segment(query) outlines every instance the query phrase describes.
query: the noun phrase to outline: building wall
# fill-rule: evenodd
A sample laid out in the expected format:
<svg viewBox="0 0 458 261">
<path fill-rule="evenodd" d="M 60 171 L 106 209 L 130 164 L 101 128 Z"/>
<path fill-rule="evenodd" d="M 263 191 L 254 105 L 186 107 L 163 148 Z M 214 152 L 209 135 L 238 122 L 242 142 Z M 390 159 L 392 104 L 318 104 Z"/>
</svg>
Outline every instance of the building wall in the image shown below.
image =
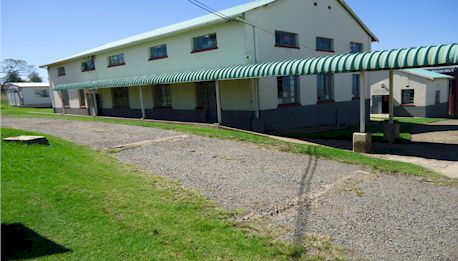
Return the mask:
<svg viewBox="0 0 458 261">
<path fill-rule="evenodd" d="M 22 95 L 23 99 L 23 106 L 28 107 L 50 107 L 52 106 L 51 99 L 48 87 L 44 87 L 42 88 L 20 88 L 20 91 Z M 41 97 L 38 93 L 43 91 L 47 91 L 49 95 L 48 97 Z"/>
</svg>

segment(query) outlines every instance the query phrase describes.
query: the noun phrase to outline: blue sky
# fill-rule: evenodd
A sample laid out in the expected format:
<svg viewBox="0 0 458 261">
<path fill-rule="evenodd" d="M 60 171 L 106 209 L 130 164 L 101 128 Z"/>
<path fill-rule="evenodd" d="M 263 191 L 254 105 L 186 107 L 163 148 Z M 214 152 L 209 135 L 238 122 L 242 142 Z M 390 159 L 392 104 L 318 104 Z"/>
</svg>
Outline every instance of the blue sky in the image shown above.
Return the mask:
<svg viewBox="0 0 458 261">
<path fill-rule="evenodd" d="M 206 14 L 207 13 L 184 0 L 153 1 L 149 0 L 66 0 L 1 0 L 1 60 L 8 58 L 21 59 L 25 60 L 30 64 L 39 65 L 83 51 L 119 39 Z M 348 4 L 365 23 L 379 38 L 381 42 L 373 44 L 373 50 L 386 49 L 458 42 L 457 16 L 458 0 L 346 0 Z M 251 0 L 200 0 L 218 10 L 244 3 Z M 40 73 L 46 78 L 46 72 L 42 69 Z"/>
</svg>

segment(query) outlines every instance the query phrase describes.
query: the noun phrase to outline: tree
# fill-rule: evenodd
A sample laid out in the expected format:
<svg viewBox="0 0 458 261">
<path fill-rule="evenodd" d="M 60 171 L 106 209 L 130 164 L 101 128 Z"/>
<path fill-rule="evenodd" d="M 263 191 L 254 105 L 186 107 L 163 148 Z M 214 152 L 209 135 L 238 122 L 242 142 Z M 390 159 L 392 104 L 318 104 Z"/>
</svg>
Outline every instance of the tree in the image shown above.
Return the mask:
<svg viewBox="0 0 458 261">
<path fill-rule="evenodd" d="M 38 73 L 37 71 L 32 71 L 28 76 L 29 81 L 34 82 L 43 82 L 42 78 L 41 77 Z"/>
<path fill-rule="evenodd" d="M 3 91 L 4 88 L 6 83 L 11 82 L 23 82 L 22 75 L 26 75 L 30 74 L 31 71 L 34 71 L 34 66 L 32 65 L 28 65 L 26 61 L 22 60 L 10 59 L 6 59 L 1 62 L 0 68 L 0 72 L 1 76 L 0 78 L 1 90 Z"/>
</svg>

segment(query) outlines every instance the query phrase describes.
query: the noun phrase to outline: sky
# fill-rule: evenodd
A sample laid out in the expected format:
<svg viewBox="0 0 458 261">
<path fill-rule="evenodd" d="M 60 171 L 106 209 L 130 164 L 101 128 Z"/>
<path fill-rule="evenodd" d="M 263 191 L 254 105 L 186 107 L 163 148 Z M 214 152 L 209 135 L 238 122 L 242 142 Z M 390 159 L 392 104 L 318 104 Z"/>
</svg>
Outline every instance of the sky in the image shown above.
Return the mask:
<svg viewBox="0 0 458 261">
<path fill-rule="evenodd" d="M 9 58 L 26 60 L 29 64 L 38 66 L 89 49 L 120 39 L 207 14 L 205 11 L 191 4 L 186 0 L 170 0 L 164 1 L 150 0 L 17 0 L 0 0 L 1 24 L 1 37 L 0 60 Z M 457 13 L 458 7 L 458 0 L 346 0 L 347 3 L 379 39 L 379 43 L 373 43 L 372 49 L 376 50 L 450 43 L 458 43 Z M 200 0 L 218 11 L 219 10 L 248 2 L 251 0 Z M 47 80 L 46 70 L 39 70 L 40 74 Z"/>
</svg>

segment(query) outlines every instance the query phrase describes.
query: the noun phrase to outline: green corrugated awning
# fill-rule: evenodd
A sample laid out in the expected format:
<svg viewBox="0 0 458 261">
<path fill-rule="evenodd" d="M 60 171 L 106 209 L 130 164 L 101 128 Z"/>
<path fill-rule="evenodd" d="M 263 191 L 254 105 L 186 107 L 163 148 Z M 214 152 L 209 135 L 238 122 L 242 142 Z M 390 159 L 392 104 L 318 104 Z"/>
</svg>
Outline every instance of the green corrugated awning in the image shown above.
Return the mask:
<svg viewBox="0 0 458 261">
<path fill-rule="evenodd" d="M 125 87 L 180 83 L 191 82 L 244 79 L 293 75 L 308 75 L 330 73 L 339 73 L 380 70 L 414 68 L 453 65 L 458 65 L 458 44 L 451 44 L 447 45 L 442 45 L 369 52 L 364 53 L 336 55 L 265 63 L 232 66 L 184 72 L 157 74 L 135 76 L 131 77 L 56 85 L 55 90 L 80 89 L 91 89 Z"/>
</svg>

